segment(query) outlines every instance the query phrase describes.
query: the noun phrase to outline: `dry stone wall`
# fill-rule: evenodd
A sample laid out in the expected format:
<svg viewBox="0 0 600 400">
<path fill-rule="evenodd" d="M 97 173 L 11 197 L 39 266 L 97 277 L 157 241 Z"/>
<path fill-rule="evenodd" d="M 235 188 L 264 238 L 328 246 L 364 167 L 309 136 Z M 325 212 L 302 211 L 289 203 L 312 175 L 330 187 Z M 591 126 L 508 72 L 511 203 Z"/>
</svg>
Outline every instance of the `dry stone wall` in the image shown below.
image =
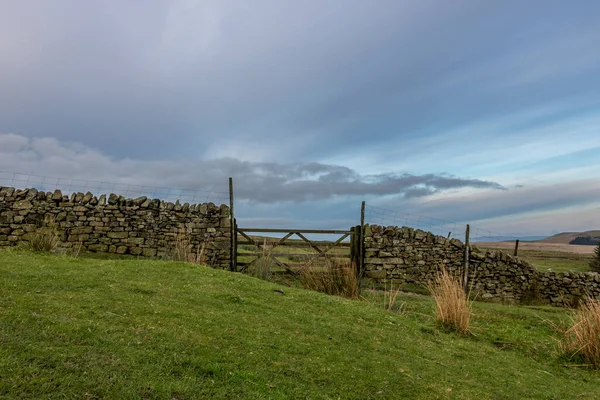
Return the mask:
<svg viewBox="0 0 600 400">
<path fill-rule="evenodd" d="M 593 272 L 565 272 L 557 273 L 553 271 L 545 271 L 538 276 L 538 285 L 536 294 L 540 295 L 547 301 L 552 304 L 570 306 L 576 306 L 583 297 L 589 295 L 600 300 L 600 274 Z"/>
<path fill-rule="evenodd" d="M 91 193 L 73 193 L 70 197 L 58 191 L 45 192 L 34 189 L 16 190 L 12 187 L 0 187 L 0 246 L 9 246 L 28 241 L 37 229 L 50 218 L 54 220 L 60 234 L 60 247 L 72 247 L 79 244 L 88 251 L 138 255 L 152 257 L 168 257 L 173 254 L 178 238 L 187 240 L 193 254 L 204 252 L 206 262 L 215 267 L 228 268 L 230 264 L 231 221 L 229 207 L 211 203 L 195 205 L 165 202 L 144 197 L 129 199 L 113 194 L 96 197 Z"/>
<path fill-rule="evenodd" d="M 587 294 L 600 299 L 600 274 L 589 272 L 578 272 L 556 273 L 552 271 L 541 272 L 525 261 L 501 251 L 481 251 L 475 246 L 471 246 L 469 261 L 469 287 L 479 298 L 497 301 L 516 302 L 528 300 L 539 300 L 555 305 L 574 305 Z M 432 280 L 439 268 L 444 267 L 453 274 L 463 274 L 465 245 L 458 239 L 450 239 L 420 230 L 406 227 L 386 227 L 374 225 L 366 225 L 364 239 L 365 253 L 364 268 L 365 276 L 376 281 L 385 281 L 397 284 L 415 284 L 421 286 Z"/>
</svg>

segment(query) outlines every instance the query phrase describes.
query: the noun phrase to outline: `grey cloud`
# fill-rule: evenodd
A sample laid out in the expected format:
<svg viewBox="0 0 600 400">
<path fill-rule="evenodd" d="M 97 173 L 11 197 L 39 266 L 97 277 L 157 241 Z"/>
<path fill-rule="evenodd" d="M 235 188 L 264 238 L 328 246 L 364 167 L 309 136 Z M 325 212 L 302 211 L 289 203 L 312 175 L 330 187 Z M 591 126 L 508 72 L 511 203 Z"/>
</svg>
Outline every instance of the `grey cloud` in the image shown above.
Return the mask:
<svg viewBox="0 0 600 400">
<path fill-rule="evenodd" d="M 553 184 L 543 184 L 524 186 L 508 190 L 490 191 L 478 191 L 469 195 L 452 195 L 426 201 L 412 199 L 402 202 L 397 199 L 376 201 L 380 206 L 391 209 L 397 209 L 401 208 L 415 215 L 432 216 L 444 220 L 456 222 L 472 222 L 497 218 L 505 218 L 522 216 L 526 219 L 532 218 L 532 214 L 544 212 L 554 212 L 570 208 L 575 211 L 597 203 L 600 198 L 600 181 L 596 179 L 583 179 Z"/>
<path fill-rule="evenodd" d="M 219 192 L 225 190 L 228 176 L 235 179 L 236 198 L 260 203 L 299 202 L 331 199 L 342 196 L 394 195 L 413 198 L 432 194 L 443 190 L 469 187 L 474 188 L 502 189 L 501 184 L 475 179 L 465 179 L 449 176 L 429 174 L 422 175 L 396 174 L 362 175 L 347 167 L 317 163 L 272 163 L 252 162 L 229 158 L 198 161 L 167 162 L 163 161 L 144 161 L 129 159 L 115 159 L 80 144 L 64 144 L 55 139 L 47 138 L 29 140 L 21 136 L 12 134 L 0 135 L 0 149 L 12 149 L 0 157 L 0 171 L 25 172 L 41 175 L 155 186 L 163 186 L 179 188 L 193 188 Z"/>
</svg>

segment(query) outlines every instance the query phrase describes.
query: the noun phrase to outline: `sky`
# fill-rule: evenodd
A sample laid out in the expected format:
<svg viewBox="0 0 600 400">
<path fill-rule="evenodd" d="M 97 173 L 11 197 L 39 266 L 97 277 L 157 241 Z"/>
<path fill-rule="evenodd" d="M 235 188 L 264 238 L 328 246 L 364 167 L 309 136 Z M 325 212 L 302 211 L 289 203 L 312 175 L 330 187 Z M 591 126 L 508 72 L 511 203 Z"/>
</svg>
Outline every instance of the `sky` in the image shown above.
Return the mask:
<svg viewBox="0 0 600 400">
<path fill-rule="evenodd" d="M 241 226 L 341 229 L 359 224 L 361 202 L 365 200 L 367 222 L 444 230 L 469 223 L 478 230 L 513 236 L 542 236 L 559 232 L 600 229 L 600 7 L 597 1 L 378 0 L 305 0 L 167 0 L 82 2 L 78 0 L 0 0 L 0 186 L 16 173 L 125 184 L 188 189 L 214 193 L 217 202 L 227 202 L 228 177 L 233 177 L 236 215 Z"/>
</svg>

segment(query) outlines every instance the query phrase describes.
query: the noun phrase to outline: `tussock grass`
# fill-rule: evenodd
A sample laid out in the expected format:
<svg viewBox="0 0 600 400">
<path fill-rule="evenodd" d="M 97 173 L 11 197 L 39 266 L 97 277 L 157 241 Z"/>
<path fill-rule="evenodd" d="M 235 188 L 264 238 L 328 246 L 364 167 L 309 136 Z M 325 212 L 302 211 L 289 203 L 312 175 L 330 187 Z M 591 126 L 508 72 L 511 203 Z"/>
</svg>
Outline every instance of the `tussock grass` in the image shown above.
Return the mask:
<svg viewBox="0 0 600 400">
<path fill-rule="evenodd" d="M 266 281 L 270 280 L 271 276 L 271 272 L 273 267 L 275 263 L 272 257 L 273 245 L 269 243 L 267 239 L 264 239 L 263 245 L 261 247 L 261 254 L 257 260 L 248 268 L 248 274 L 252 276 Z"/>
<path fill-rule="evenodd" d="M 396 312 L 403 313 L 404 311 L 403 305 L 397 301 L 398 297 L 401 291 L 399 287 L 395 288 L 391 282 L 389 289 L 387 286 L 387 282 L 384 281 L 383 302 L 383 309 L 389 312 Z"/>
<path fill-rule="evenodd" d="M 52 252 L 56 250 L 60 241 L 60 237 L 54 217 L 47 217 L 44 221 L 43 226 L 38 228 L 29 236 L 29 240 L 25 243 L 25 247 L 29 250 L 37 252 Z"/>
<path fill-rule="evenodd" d="M 399 296 L 402 292 L 400 286 L 395 287 L 391 282 L 388 288 L 387 281 L 384 280 L 383 290 L 376 290 L 372 286 L 363 297 L 361 294 L 360 298 L 388 312 L 399 314 L 406 314 L 406 309 L 405 304 L 399 300 Z"/>
<path fill-rule="evenodd" d="M 574 313 L 569 327 L 563 331 L 564 336 L 561 345 L 562 349 L 568 354 L 573 357 L 580 357 L 585 362 L 596 368 L 600 367 L 600 300 L 588 296 Z"/>
<path fill-rule="evenodd" d="M 199 264 L 207 264 L 206 251 L 206 243 L 204 242 L 194 250 L 190 238 L 190 232 L 183 228 L 176 233 L 173 247 L 171 253 L 171 257 L 174 261 L 178 261 Z"/>
<path fill-rule="evenodd" d="M 303 288 L 329 294 L 354 299 L 359 297 L 359 281 L 354 264 L 348 261 L 344 261 L 337 259 L 323 259 L 320 265 L 316 266 L 309 264 L 305 265 L 300 271 L 300 281 Z"/>
<path fill-rule="evenodd" d="M 83 248 L 83 242 L 81 241 L 79 241 L 73 245 L 71 249 L 70 255 L 74 258 L 78 258 L 80 256 L 82 248 Z"/>
<path fill-rule="evenodd" d="M 453 330 L 461 334 L 466 335 L 470 333 L 470 319 L 472 312 L 472 303 L 467 296 L 463 285 L 459 277 L 452 276 L 444 267 L 438 272 L 434 281 L 429 283 L 427 287 L 434 299 L 435 305 L 436 322 L 445 328 Z"/>
</svg>

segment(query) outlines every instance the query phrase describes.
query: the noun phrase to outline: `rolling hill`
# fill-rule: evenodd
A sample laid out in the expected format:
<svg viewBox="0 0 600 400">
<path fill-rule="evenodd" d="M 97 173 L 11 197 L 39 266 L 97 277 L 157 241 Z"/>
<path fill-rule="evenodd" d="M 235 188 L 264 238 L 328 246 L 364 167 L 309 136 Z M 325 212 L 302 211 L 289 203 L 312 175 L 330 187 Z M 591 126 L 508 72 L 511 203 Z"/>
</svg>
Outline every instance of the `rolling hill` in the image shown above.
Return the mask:
<svg viewBox="0 0 600 400">
<path fill-rule="evenodd" d="M 591 231 L 577 232 L 566 232 L 560 233 L 538 241 L 538 242 L 542 243 L 565 244 L 569 244 L 573 240 L 580 236 L 600 237 L 600 230 L 589 230 Z"/>
</svg>

